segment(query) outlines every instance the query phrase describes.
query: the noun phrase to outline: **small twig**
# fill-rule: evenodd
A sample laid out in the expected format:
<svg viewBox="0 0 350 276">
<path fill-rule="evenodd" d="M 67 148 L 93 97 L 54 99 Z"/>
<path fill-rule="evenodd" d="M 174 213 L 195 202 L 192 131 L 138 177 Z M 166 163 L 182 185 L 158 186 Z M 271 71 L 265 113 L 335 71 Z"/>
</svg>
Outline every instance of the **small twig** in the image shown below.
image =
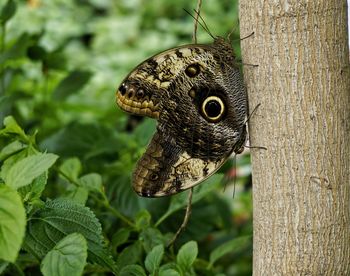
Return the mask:
<svg viewBox="0 0 350 276">
<path fill-rule="evenodd" d="M 185 214 L 184 219 L 181 225 L 177 231 L 174 236 L 171 240 L 168 245 L 168 247 L 171 247 L 174 243 L 183 230 L 185 229 L 188 223 L 191 214 L 192 208 L 191 210 L 192 205 L 192 201 L 193 189 L 192 187 L 189 191 L 188 197 L 188 201 Z"/>
</svg>

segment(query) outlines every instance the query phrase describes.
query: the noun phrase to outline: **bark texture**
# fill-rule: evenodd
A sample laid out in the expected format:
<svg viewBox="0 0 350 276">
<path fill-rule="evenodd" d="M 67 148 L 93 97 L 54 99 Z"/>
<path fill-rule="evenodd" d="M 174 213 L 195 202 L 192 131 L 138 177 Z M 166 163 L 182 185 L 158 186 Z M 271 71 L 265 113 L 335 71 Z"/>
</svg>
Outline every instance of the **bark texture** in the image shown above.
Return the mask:
<svg viewBox="0 0 350 276">
<path fill-rule="evenodd" d="M 255 32 L 252 36 L 241 41 L 243 64 L 255 64 L 259 67 L 244 66 L 245 81 L 248 89 L 250 111 L 259 103 L 261 104 L 249 122 L 250 142 L 252 146 L 264 146 L 268 150 L 252 149 L 254 223 L 253 275 L 350 275 L 350 77 L 347 27 L 346 0 L 278 0 L 270 1 L 260 0 L 252 1 L 240 0 L 240 10 L 241 38 Z"/>
</svg>

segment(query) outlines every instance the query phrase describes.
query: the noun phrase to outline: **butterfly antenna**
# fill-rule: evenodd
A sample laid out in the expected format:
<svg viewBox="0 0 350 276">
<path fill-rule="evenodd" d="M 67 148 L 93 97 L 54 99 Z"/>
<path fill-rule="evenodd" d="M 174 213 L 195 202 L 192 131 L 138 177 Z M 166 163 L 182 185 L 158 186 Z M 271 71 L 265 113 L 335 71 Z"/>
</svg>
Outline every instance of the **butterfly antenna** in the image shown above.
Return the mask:
<svg viewBox="0 0 350 276">
<path fill-rule="evenodd" d="M 261 104 L 262 103 L 260 103 L 256 105 L 253 110 L 248 116 L 244 123 L 245 125 L 247 123 L 256 111 L 257 109 Z"/>
<path fill-rule="evenodd" d="M 237 25 L 233 27 L 227 37 L 227 40 L 230 41 L 231 41 L 231 35 L 233 34 L 237 27 Z"/>
<path fill-rule="evenodd" d="M 199 18 L 202 22 L 205 27 L 206 28 L 204 28 L 209 35 L 214 39 L 215 39 L 215 36 L 211 33 L 209 28 L 202 16 L 201 17 L 200 13 L 195 10 L 194 11 L 198 16 Z"/>
<path fill-rule="evenodd" d="M 249 115 L 245 121 L 244 124 L 246 124 L 254 114 L 255 113 L 257 109 L 261 104 L 259 104 L 261 103 L 257 104 L 253 110 Z M 262 146 L 252 146 L 244 145 L 245 148 L 255 149 L 254 148 L 258 149 L 262 149 L 267 150 L 267 148 Z"/>
<path fill-rule="evenodd" d="M 240 39 L 241 41 L 246 39 L 254 35 L 255 34 L 254 30 L 253 32 L 246 36 Z"/>
<path fill-rule="evenodd" d="M 204 25 L 200 22 L 198 18 L 197 18 L 188 11 L 185 9 L 183 10 L 192 17 L 205 31 L 214 39 L 214 37 L 210 32 L 205 26 L 206 25 Z M 197 14 L 199 14 L 198 12 Z"/>
</svg>

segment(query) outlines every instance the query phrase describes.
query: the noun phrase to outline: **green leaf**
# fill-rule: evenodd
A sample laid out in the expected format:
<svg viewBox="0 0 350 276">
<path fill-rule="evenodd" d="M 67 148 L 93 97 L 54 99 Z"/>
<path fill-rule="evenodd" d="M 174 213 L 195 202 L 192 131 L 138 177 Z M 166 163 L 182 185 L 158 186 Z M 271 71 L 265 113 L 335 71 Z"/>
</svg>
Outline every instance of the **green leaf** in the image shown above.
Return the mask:
<svg viewBox="0 0 350 276">
<path fill-rule="evenodd" d="M 176 263 L 172 262 L 167 262 L 167 263 L 161 266 L 159 270 L 159 276 L 177 276 L 184 275 L 184 273 L 180 274 L 179 271 L 181 271 L 179 267 Z"/>
<path fill-rule="evenodd" d="M 161 243 L 160 245 L 155 246 L 148 254 L 145 260 L 145 266 L 148 272 L 152 273 L 151 274 L 155 273 L 158 269 L 160 265 L 161 261 L 163 257 L 164 251 L 164 247 Z"/>
<path fill-rule="evenodd" d="M 180 276 L 180 273 L 177 271 L 173 269 L 168 269 L 160 271 L 159 276 Z"/>
<path fill-rule="evenodd" d="M 79 178 L 79 181 L 80 185 L 90 191 L 98 192 L 99 193 L 103 193 L 102 178 L 100 174 L 94 173 L 89 173 Z"/>
<path fill-rule="evenodd" d="M 77 92 L 78 91 L 87 83 L 90 78 L 92 74 L 90 72 L 86 71 L 73 71 L 65 78 L 58 84 L 53 93 L 53 98 L 56 100 L 62 100 L 66 98 L 70 95 Z"/>
<path fill-rule="evenodd" d="M 86 202 L 88 198 L 89 193 L 87 189 L 83 187 L 79 187 L 73 186 L 71 190 L 64 196 L 70 199 L 77 203 L 84 205 L 85 205 Z"/>
<path fill-rule="evenodd" d="M 41 46 L 37 45 L 33 45 L 33 46 L 28 47 L 27 54 L 29 58 L 35 61 L 40 60 L 42 60 L 46 57 L 47 53 L 45 49 Z"/>
<path fill-rule="evenodd" d="M 5 185 L 0 185 L 0 259 L 10 262 L 14 262 L 16 259 L 21 246 L 25 231 L 26 219 L 25 214 L 25 210 L 20 197 L 16 191 Z"/>
<path fill-rule="evenodd" d="M 133 131 L 133 136 L 134 134 L 135 139 L 140 145 L 141 146 L 145 146 L 148 144 L 156 130 L 156 121 L 151 119 L 147 119 L 149 118 L 146 119 L 138 125 L 136 127 Z"/>
<path fill-rule="evenodd" d="M 239 237 L 229 241 L 217 247 L 216 249 L 211 252 L 209 259 L 210 263 L 210 267 L 219 259 L 225 255 L 229 253 L 237 253 L 239 252 L 251 244 L 251 236 L 242 236 L 244 237 Z"/>
<path fill-rule="evenodd" d="M 4 160 L 13 154 L 14 154 L 22 150 L 27 147 L 26 145 L 17 140 L 15 140 L 15 141 L 5 146 L 0 152 L 0 161 L 2 161 Z"/>
<path fill-rule="evenodd" d="M 119 255 L 117 261 L 117 266 L 123 268 L 123 267 L 128 265 L 133 264 L 140 262 L 142 253 L 142 248 L 140 242 L 139 243 L 138 241 L 133 244 L 125 248 Z"/>
<path fill-rule="evenodd" d="M 5 275 L 4 273 L 9 264 L 9 262 L 7 262 L 0 260 L 0 275 Z"/>
<path fill-rule="evenodd" d="M 79 159 L 75 157 L 65 160 L 63 163 L 60 167 L 60 171 L 71 179 L 75 181 L 77 180 L 79 175 L 80 175 L 82 168 L 82 167 L 81 163 Z"/>
<path fill-rule="evenodd" d="M 28 222 L 27 233 L 24 244 L 24 248 L 40 260 L 63 238 L 68 234 L 77 232 L 84 236 L 88 243 L 88 260 L 93 263 L 96 263 L 115 272 L 118 271 L 108 252 L 106 251 L 102 234 L 102 227 L 92 211 L 86 207 L 66 199 L 57 199 L 46 202 L 45 207 L 37 211 Z"/>
<path fill-rule="evenodd" d="M 40 175 L 33 180 L 31 184 L 22 187 L 18 189 L 19 194 L 20 194 L 23 199 L 24 202 L 29 201 L 31 201 L 39 199 L 41 195 L 45 188 L 48 178 L 48 172 L 46 171 Z"/>
<path fill-rule="evenodd" d="M 144 210 L 146 209 L 142 210 L 136 215 L 135 222 L 137 230 L 140 230 L 145 229 L 150 226 L 151 217 L 150 213 L 146 210 Z"/>
<path fill-rule="evenodd" d="M 42 174 L 46 171 L 54 164 L 58 157 L 57 155 L 49 153 L 41 153 L 29 156 L 19 161 L 12 166 L 4 177 L 5 183 L 15 189 L 22 187 L 29 184 L 37 177 Z"/>
<path fill-rule="evenodd" d="M 26 51 L 28 46 L 30 42 L 30 37 L 27 33 L 23 33 L 18 39 L 13 45 L 13 46 L 0 55 L 0 64 L 5 62 L 10 59 L 14 60 L 20 58 L 21 58 L 26 55 Z"/>
<path fill-rule="evenodd" d="M 120 272 L 120 276 L 146 276 L 146 274 L 144 270 L 140 265 L 132 264 L 133 265 L 128 265 L 123 268 Z"/>
<path fill-rule="evenodd" d="M 62 157 L 67 157 L 76 156 L 80 158 L 84 158 L 93 152 L 115 154 L 118 147 L 118 139 L 114 136 L 114 130 L 97 123 L 85 124 L 74 122 L 62 128 L 56 133 L 45 140 L 40 147 L 46 149 L 50 152 L 54 152 Z"/>
<path fill-rule="evenodd" d="M 26 147 L 26 148 L 18 152 L 13 154 L 7 158 L 6 158 L 1 167 L 0 176 L 0 177 L 4 179 L 7 177 L 6 176 L 13 166 L 21 160 L 29 156 L 34 155 L 38 153 L 33 147 Z"/>
<path fill-rule="evenodd" d="M 25 141 L 29 141 L 29 139 L 28 137 L 23 130 L 18 124 L 15 119 L 11 116 L 6 116 L 3 122 L 5 127 L 6 128 L 1 129 L 0 131 L 0 135 L 8 135 L 13 134 L 17 135 L 22 139 Z"/>
<path fill-rule="evenodd" d="M 130 235 L 131 230 L 126 228 L 121 228 L 113 235 L 111 244 L 113 248 L 117 248 L 118 246 L 123 244 L 127 242 Z"/>
<path fill-rule="evenodd" d="M 197 242 L 193 241 L 189 241 L 180 248 L 176 258 L 177 264 L 186 271 L 190 268 L 197 257 L 198 251 L 198 249 Z"/>
<path fill-rule="evenodd" d="M 44 276 L 78 276 L 82 274 L 84 268 L 86 263 L 87 253 L 87 243 L 83 235 L 77 233 L 73 233 L 68 235 L 56 244 L 53 249 L 49 251 L 43 260 L 41 264 L 41 271 Z"/>
<path fill-rule="evenodd" d="M 143 244 L 143 246 L 146 252 L 150 252 L 154 247 L 160 244 L 166 244 L 166 243 L 168 239 L 167 237 L 163 236 L 159 229 L 150 227 L 145 229 L 140 233 L 140 240 L 142 240 Z"/>
<path fill-rule="evenodd" d="M 0 23 L 2 24 L 6 24 L 7 21 L 12 18 L 16 11 L 17 6 L 14 0 L 8 0 L 7 2 L 2 9 L 0 15 Z"/>
</svg>

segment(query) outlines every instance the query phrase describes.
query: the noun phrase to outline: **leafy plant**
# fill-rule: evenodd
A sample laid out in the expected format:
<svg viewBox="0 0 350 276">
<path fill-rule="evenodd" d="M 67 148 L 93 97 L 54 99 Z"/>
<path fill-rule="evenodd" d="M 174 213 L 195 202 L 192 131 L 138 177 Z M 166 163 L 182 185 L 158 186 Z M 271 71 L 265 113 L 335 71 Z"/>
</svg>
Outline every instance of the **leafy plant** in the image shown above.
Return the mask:
<svg viewBox="0 0 350 276">
<path fill-rule="evenodd" d="M 251 275 L 251 215 L 249 154 L 237 159 L 237 170 L 231 160 L 215 175 L 194 189 L 192 213 L 188 226 L 171 248 L 167 245 L 182 222 L 187 201 L 186 192 L 168 198 L 150 199 L 137 197 L 130 185 L 131 173 L 136 162 L 143 152 L 155 129 L 155 121 L 130 117 L 115 107 L 113 91 L 129 70 L 145 58 L 166 48 L 190 42 L 193 21 L 182 9 L 193 10 L 192 4 L 187 1 L 95 1 L 63 0 L 41 1 L 34 0 L 22 1 L 9 0 L 0 5 L 0 218 L 0 273 L 11 275 L 79 275 L 84 274 L 107 275 L 111 273 L 121 275 Z M 229 1 L 209 1 L 203 4 L 202 14 L 214 34 L 224 35 L 229 32 L 237 15 L 237 8 Z M 197 39 L 201 42 L 210 42 L 210 37 L 202 31 Z M 232 183 L 236 184 L 237 192 L 232 200 Z M 223 181 L 228 185 L 224 193 Z"/>
</svg>

